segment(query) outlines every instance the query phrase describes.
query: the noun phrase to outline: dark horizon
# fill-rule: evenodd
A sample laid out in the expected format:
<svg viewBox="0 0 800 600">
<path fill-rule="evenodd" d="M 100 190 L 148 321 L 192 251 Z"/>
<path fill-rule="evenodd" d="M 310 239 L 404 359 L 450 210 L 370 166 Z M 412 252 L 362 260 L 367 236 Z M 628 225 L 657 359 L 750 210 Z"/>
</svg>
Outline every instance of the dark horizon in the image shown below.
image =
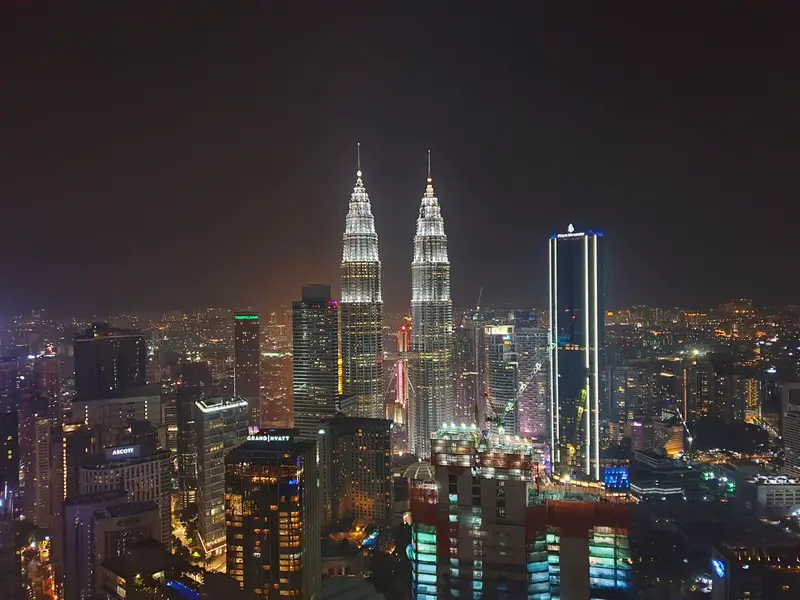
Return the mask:
<svg viewBox="0 0 800 600">
<path fill-rule="evenodd" d="M 705 308 L 735 297 L 750 297 L 759 305 L 796 302 L 800 286 L 790 267 L 800 259 L 794 224 L 800 219 L 797 139 L 800 135 L 797 19 L 800 9 L 788 2 L 756 7 L 741 3 L 681 3 L 664 9 L 633 3 L 575 8 L 543 3 L 504 3 L 501 7 L 469 2 L 396 7 L 351 1 L 311 11 L 272 2 L 237 6 L 196 3 L 188 11 L 148 1 L 131 6 L 86 1 L 81 10 L 33 2 L 1 8 L 5 57 L 0 71 L 8 90 L 0 99 L 0 188 L 6 225 L 0 239 L 4 260 L 0 315 L 42 306 L 60 315 L 209 306 L 277 306 L 298 299 L 303 283 L 328 282 L 338 296 L 342 230 L 356 171 L 356 142 L 362 145 L 362 167 L 379 237 L 386 311 L 399 313 L 409 304 L 412 239 L 426 174 L 426 150 L 432 149 L 433 177 L 449 240 L 454 307 L 473 307 L 483 286 L 483 305 L 546 306 L 547 237 L 568 226 L 605 231 L 608 308 L 645 304 Z"/>
</svg>

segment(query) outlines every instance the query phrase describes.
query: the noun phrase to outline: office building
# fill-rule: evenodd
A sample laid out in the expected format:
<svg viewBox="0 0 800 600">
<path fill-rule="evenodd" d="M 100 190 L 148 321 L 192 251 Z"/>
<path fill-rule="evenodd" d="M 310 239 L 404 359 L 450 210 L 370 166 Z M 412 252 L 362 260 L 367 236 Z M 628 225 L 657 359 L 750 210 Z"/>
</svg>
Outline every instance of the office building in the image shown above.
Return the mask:
<svg viewBox="0 0 800 600">
<path fill-rule="evenodd" d="M 430 437 L 441 424 L 452 420 L 453 404 L 453 374 L 452 351 L 453 318 L 450 291 L 450 268 L 444 224 L 438 199 L 435 195 L 429 168 L 426 190 L 422 199 L 416 226 L 412 267 L 412 290 L 411 309 L 413 325 L 411 379 L 414 392 L 409 412 L 409 433 L 411 450 L 418 456 L 427 457 L 430 453 Z"/>
<path fill-rule="evenodd" d="M 410 493 L 412 544 L 410 551 L 412 574 L 412 597 L 419 600 L 439 598 L 473 598 L 477 592 L 484 598 L 575 599 L 627 598 L 631 592 L 631 571 L 628 538 L 628 507 L 624 504 L 604 502 L 575 490 L 569 497 L 580 497 L 582 501 L 555 500 L 568 494 L 540 488 L 536 479 L 534 452 L 531 442 L 509 435 L 479 434 L 475 428 L 458 426 L 439 429 L 432 442 L 432 462 L 435 473 L 433 482 L 412 482 Z"/>
<path fill-rule="evenodd" d="M 315 442 L 296 439 L 294 430 L 268 430 L 252 436 L 227 456 L 225 462 L 225 520 L 227 524 L 227 574 L 238 580 L 247 597 L 287 596 L 311 600 L 318 598 L 321 580 L 321 549 L 320 500 L 317 482 L 316 446 Z"/>
<path fill-rule="evenodd" d="M 170 543 L 171 537 L 171 457 L 167 450 L 146 450 L 139 445 L 107 447 L 102 454 L 93 456 L 83 461 L 78 468 L 78 490 L 80 495 L 90 495 L 122 489 L 126 491 L 128 501 L 138 503 L 148 501 L 156 502 L 159 510 L 160 527 L 154 534 L 156 538 L 166 544 Z"/>
<path fill-rule="evenodd" d="M 792 516 L 795 510 L 800 509 L 800 480 L 781 475 L 755 475 L 751 478 L 740 482 L 737 488 L 737 498 L 751 515 L 760 518 L 766 518 L 775 520 Z"/>
<path fill-rule="evenodd" d="M 640 499 L 694 498 L 702 495 L 701 488 L 702 472 L 698 469 L 694 469 L 682 461 L 675 460 L 649 450 L 633 450 L 633 458 L 630 467 L 630 489 L 632 494 Z"/>
<path fill-rule="evenodd" d="M 501 427 L 508 434 L 519 435 L 519 410 L 518 395 L 519 375 L 517 355 L 514 338 L 514 325 L 501 325 L 485 327 L 484 337 L 486 345 L 486 376 L 487 408 L 489 415 L 487 419 L 490 431 L 496 434 Z"/>
<path fill-rule="evenodd" d="M 99 590 L 102 563 L 109 558 L 122 555 L 128 545 L 144 539 L 158 538 L 161 528 L 160 510 L 156 502 L 127 502 L 127 495 L 122 489 L 77 496 L 67 500 L 64 507 L 65 551 L 64 600 L 90 600 Z"/>
<path fill-rule="evenodd" d="M 74 337 L 75 379 L 75 389 L 79 400 L 84 401 L 116 397 L 127 390 L 147 383 L 147 334 L 139 331 L 113 328 L 105 323 L 94 323 L 90 329 Z"/>
<path fill-rule="evenodd" d="M 549 395 L 548 366 L 550 351 L 548 344 L 548 333 L 546 329 L 536 327 L 529 321 L 515 324 L 514 339 L 518 363 L 519 391 L 519 412 L 520 436 L 547 441 L 548 435 L 548 411 Z"/>
<path fill-rule="evenodd" d="M 210 372 L 206 363 L 185 363 L 182 367 L 182 375 L 176 391 L 176 413 L 178 429 L 177 436 L 177 466 L 179 501 L 179 506 L 183 508 L 196 501 L 197 481 L 197 430 L 195 418 L 196 412 L 196 403 L 211 392 L 212 381 Z"/>
<path fill-rule="evenodd" d="M 321 422 L 318 437 L 320 486 L 325 523 L 331 523 L 350 518 L 365 524 L 389 524 L 392 509 L 391 488 L 391 421 L 382 419 L 370 419 L 337 415 Z"/>
<path fill-rule="evenodd" d="M 331 299 L 329 285 L 307 285 L 302 287 L 302 300 L 293 302 L 293 377 L 294 423 L 304 439 L 315 439 L 320 420 L 335 414 L 338 392 L 338 303 Z"/>
<path fill-rule="evenodd" d="M 383 385 L 383 308 L 381 286 L 381 264 L 379 259 L 378 242 L 369 197 L 363 183 L 359 164 L 356 183 L 351 195 L 343 239 L 343 251 L 341 267 L 341 285 L 342 299 L 340 307 L 341 327 L 342 393 L 355 395 L 357 400 L 357 417 L 385 418 L 385 403 Z"/>
<path fill-rule="evenodd" d="M 710 568 L 711 578 L 711 589 L 710 600 L 794 600 L 800 587 L 800 572 L 796 566 L 800 561 L 800 545 L 796 539 L 783 536 L 781 540 L 774 535 L 756 538 L 741 531 L 741 523 L 736 523 L 731 526 L 731 532 L 722 543 L 715 544 L 711 552 Z"/>
<path fill-rule="evenodd" d="M 259 315 L 250 313 L 234 314 L 234 395 L 245 398 L 250 406 L 250 426 L 261 427 L 260 409 L 261 399 L 261 385 L 260 366 L 261 362 L 260 349 L 260 332 Z"/>
<path fill-rule="evenodd" d="M 603 368 L 604 302 L 604 283 L 600 241 L 602 233 L 593 231 L 579 232 L 570 224 L 566 233 L 555 234 L 550 239 L 548 248 L 549 264 L 549 305 L 551 344 L 550 378 L 551 386 L 549 436 L 551 440 L 553 464 L 560 464 L 563 471 L 579 465 L 584 474 L 595 480 L 600 478 L 600 415 L 599 401 L 601 394 L 600 372 Z M 567 451 L 566 444 L 572 440 L 580 440 L 579 446 L 574 453 Z"/>
<path fill-rule="evenodd" d="M 225 456 L 232 450 L 240 445 L 247 437 L 249 412 L 247 400 L 239 397 L 216 397 L 202 399 L 196 403 L 198 536 L 206 557 L 221 554 L 225 549 Z"/>
</svg>

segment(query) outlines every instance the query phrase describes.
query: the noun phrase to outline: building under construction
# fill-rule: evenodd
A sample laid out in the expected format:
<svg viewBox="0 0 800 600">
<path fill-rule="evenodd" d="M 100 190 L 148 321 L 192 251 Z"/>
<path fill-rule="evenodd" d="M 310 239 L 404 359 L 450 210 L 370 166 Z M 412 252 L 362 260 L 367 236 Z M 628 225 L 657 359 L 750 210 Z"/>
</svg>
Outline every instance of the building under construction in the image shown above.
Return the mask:
<svg viewBox="0 0 800 600">
<path fill-rule="evenodd" d="M 526 598 L 530 600 L 580 600 L 629 598 L 631 593 L 631 562 L 628 541 L 628 505 L 621 498 L 605 497 L 601 487 L 568 488 L 551 486 L 544 472 L 539 470 L 532 443 L 515 436 L 483 434 L 473 426 L 451 427 L 438 430 L 431 442 L 431 459 L 435 474 L 433 482 L 417 482 L 410 490 L 410 517 L 412 524 L 412 544 L 407 548 L 412 565 L 412 596 L 417 600 L 433 600 L 441 598 Z"/>
</svg>

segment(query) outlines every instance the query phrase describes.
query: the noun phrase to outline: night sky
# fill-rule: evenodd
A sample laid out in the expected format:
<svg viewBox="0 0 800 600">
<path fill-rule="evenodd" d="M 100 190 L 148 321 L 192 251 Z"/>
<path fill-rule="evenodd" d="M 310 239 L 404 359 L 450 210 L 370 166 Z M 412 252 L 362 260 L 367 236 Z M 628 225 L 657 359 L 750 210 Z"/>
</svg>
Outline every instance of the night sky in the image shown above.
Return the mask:
<svg viewBox="0 0 800 600">
<path fill-rule="evenodd" d="M 269 307 L 298 298 L 303 282 L 338 283 L 344 220 L 356 170 L 356 141 L 362 143 L 362 165 L 379 236 L 386 308 L 403 311 L 410 299 L 410 266 L 414 228 L 426 175 L 426 149 L 432 150 L 433 176 L 448 232 L 455 306 L 473 306 L 482 285 L 485 304 L 545 305 L 547 236 L 568 227 L 603 229 L 607 246 L 608 307 L 644 303 L 701 307 L 735 296 L 753 297 L 757 302 L 800 302 L 798 226 L 800 222 L 800 6 L 793 2 L 546 2 L 269 2 L 74 2 L 69 10 L 41 2 L 8 2 L 0 10 L 0 197 L 2 201 L 0 313 L 41 306 L 60 312 L 251 305 Z"/>
</svg>

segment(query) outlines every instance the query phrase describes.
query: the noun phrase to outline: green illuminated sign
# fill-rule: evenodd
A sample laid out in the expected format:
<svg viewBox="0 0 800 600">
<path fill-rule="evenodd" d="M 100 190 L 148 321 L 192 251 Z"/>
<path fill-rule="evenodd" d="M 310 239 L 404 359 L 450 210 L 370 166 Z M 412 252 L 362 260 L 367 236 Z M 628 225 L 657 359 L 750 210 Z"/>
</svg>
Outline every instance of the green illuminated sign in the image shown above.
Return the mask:
<svg viewBox="0 0 800 600">
<path fill-rule="evenodd" d="M 251 314 L 248 314 L 244 315 L 235 315 L 234 318 L 236 320 L 258 320 L 259 316 L 257 315 Z"/>
</svg>

